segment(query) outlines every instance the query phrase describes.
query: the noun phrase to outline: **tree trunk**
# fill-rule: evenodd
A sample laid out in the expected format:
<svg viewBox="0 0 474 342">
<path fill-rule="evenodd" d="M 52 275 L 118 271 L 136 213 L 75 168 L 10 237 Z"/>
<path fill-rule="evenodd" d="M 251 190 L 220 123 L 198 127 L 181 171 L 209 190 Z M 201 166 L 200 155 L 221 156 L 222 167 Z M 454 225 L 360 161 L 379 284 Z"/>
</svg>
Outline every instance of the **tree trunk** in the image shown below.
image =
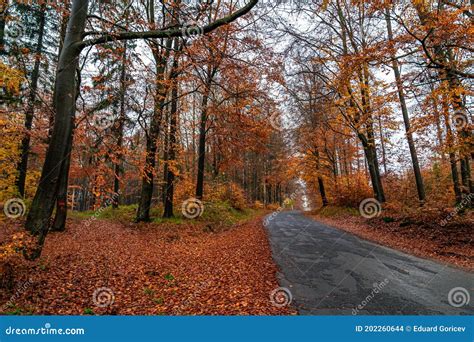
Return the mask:
<svg viewBox="0 0 474 342">
<path fill-rule="evenodd" d="M 45 14 L 46 6 L 44 2 L 39 9 L 39 28 L 38 37 L 35 54 L 35 61 L 31 78 L 31 87 L 28 99 L 27 109 L 26 109 L 24 126 L 26 131 L 21 143 L 21 149 L 20 160 L 17 167 L 18 171 L 18 175 L 16 181 L 16 185 L 19 193 L 23 198 L 25 195 L 25 185 L 27 173 L 28 160 L 30 147 L 30 137 L 32 125 L 34 117 L 34 106 L 38 88 L 39 72 L 43 47 L 43 43 L 45 23 Z"/>
<path fill-rule="evenodd" d="M 59 36 L 59 43 L 57 57 L 58 55 L 58 60 L 56 60 L 56 70 L 59 62 L 59 58 L 61 54 L 64 44 L 65 37 L 70 14 L 69 7 L 70 2 L 71 1 L 67 0 L 64 2 L 64 6 L 66 13 L 61 20 Z M 54 119 L 55 113 L 53 109 L 49 114 L 49 123 L 47 141 L 49 145 L 53 131 L 54 125 Z M 52 105 L 54 109 L 54 98 Z"/>
<path fill-rule="evenodd" d="M 319 150 L 316 150 L 315 154 L 316 160 L 316 168 L 318 173 L 318 177 L 317 177 L 319 189 L 320 194 L 322 202 L 322 206 L 324 207 L 328 206 L 329 202 L 326 195 L 326 192 L 323 179 L 320 174 L 321 163 L 320 160 L 320 154 Z"/>
<path fill-rule="evenodd" d="M 127 43 L 125 41 L 124 46 L 124 50 L 122 58 L 122 66 L 120 78 L 120 92 L 119 96 L 120 106 L 120 112 L 118 121 L 117 134 L 117 161 L 114 166 L 114 194 L 113 201 L 112 205 L 113 209 L 117 209 L 119 205 L 120 201 L 120 188 L 121 178 L 123 174 L 123 156 L 122 151 L 123 143 L 124 127 L 126 119 L 125 106 L 125 96 L 127 84 L 126 73 Z"/>
<path fill-rule="evenodd" d="M 327 198 L 324 183 L 322 177 L 318 176 L 318 181 L 319 189 L 322 201 L 322 206 L 324 207 L 328 206 L 329 203 Z"/>
<path fill-rule="evenodd" d="M 146 137 L 146 155 L 144 171 L 142 182 L 141 193 L 139 207 L 137 213 L 136 222 L 146 222 L 150 221 L 150 209 L 152 204 L 152 200 L 154 187 L 154 175 L 155 171 L 157 146 L 163 115 L 164 106 L 166 99 L 168 88 L 164 83 L 166 68 L 170 49 L 172 45 L 172 39 L 166 40 L 166 49 L 160 53 L 154 52 L 154 57 L 156 65 L 156 74 L 155 79 L 156 87 L 154 113 L 151 121 L 150 128 Z"/>
<path fill-rule="evenodd" d="M 24 252 L 27 258 L 36 258 L 40 256 L 43 243 L 48 231 L 48 222 L 53 211 L 57 194 L 61 165 L 64 158 L 68 158 L 67 151 L 68 142 L 73 130 L 72 123 L 75 116 L 75 108 L 76 88 L 75 75 L 78 65 L 80 50 L 75 44 L 81 42 L 88 10 L 88 0 L 74 0 L 64 44 L 59 60 L 56 78 L 54 96 L 54 108 L 56 112 L 53 131 L 43 167 L 37 191 L 33 200 L 25 225 L 26 229 L 38 238 L 38 244 L 33 250 Z"/>
<path fill-rule="evenodd" d="M 359 128 L 355 131 L 362 144 L 364 151 L 375 197 L 380 202 L 385 202 L 385 196 L 382 183 L 381 181 L 376 148 L 373 130 L 373 120 L 370 106 L 369 91 L 369 75 L 367 63 L 363 63 L 361 69 L 357 70 L 359 79 L 361 97 L 363 114 L 367 121 L 365 122 L 366 130 L 366 136 Z M 339 20 L 343 24 L 341 28 L 342 45 L 344 55 L 348 55 L 347 39 L 348 41 L 348 34 L 343 11 L 340 6 L 339 2 L 337 2 L 337 9 Z M 349 81 L 346 85 L 348 94 L 352 97 L 349 101 L 349 106 L 357 113 L 360 109 L 355 105 L 353 97 L 353 92 Z M 357 115 L 354 121 L 358 127 L 361 123 L 360 115 Z M 354 49 L 356 50 L 353 39 L 349 39 L 353 45 Z"/>
<path fill-rule="evenodd" d="M 169 138 L 170 122 L 170 118 L 169 111 L 165 110 L 164 126 L 164 130 L 163 157 L 163 180 L 161 198 L 164 207 L 166 199 L 166 191 L 168 172 L 168 162 L 169 156 L 168 158 L 169 146 Z"/>
<path fill-rule="evenodd" d="M 443 150 L 444 141 L 443 140 L 443 131 L 441 127 L 441 117 L 438 106 L 438 101 L 436 96 L 432 96 L 432 103 L 436 120 L 436 133 L 438 142 L 438 146 L 440 158 L 443 161 L 445 161 L 445 153 Z M 433 93 L 433 88 L 431 88 L 431 92 Z"/>
<path fill-rule="evenodd" d="M 5 41 L 4 36 L 5 38 L 5 33 L 6 19 L 8 15 L 8 2 L 3 2 L 2 4 L 0 16 L 0 55 L 5 54 Z"/>
<path fill-rule="evenodd" d="M 380 116 L 378 116 L 378 120 L 379 136 L 381 142 L 382 158 L 382 162 L 384 169 L 384 175 L 387 175 L 388 172 L 387 167 L 387 161 L 385 144 L 385 140 L 384 136 L 383 131 L 382 121 Z"/>
<path fill-rule="evenodd" d="M 457 163 L 456 155 L 453 149 L 454 147 L 454 138 L 451 126 L 449 119 L 449 108 L 447 98 L 442 98 L 442 107 L 446 130 L 446 143 L 448 148 L 449 154 L 448 152 L 449 157 L 451 172 L 452 179 L 453 183 L 453 189 L 455 194 L 455 198 L 457 203 L 461 203 L 462 199 L 462 193 L 460 185 Z"/>
<path fill-rule="evenodd" d="M 65 231 L 66 225 L 68 205 L 68 185 L 70 165 L 70 155 L 72 151 L 73 134 L 71 134 L 69 138 L 68 144 L 66 152 L 66 158 L 62 161 L 61 166 L 60 178 L 58 186 L 58 192 L 56 206 L 56 211 L 54 221 L 50 230 L 60 232 Z"/>
<path fill-rule="evenodd" d="M 381 203 L 385 202 L 385 197 L 383 189 L 381 184 L 380 175 L 378 171 L 378 167 L 377 156 L 375 152 L 375 147 L 369 143 L 367 138 L 362 133 L 358 133 L 358 136 L 362 143 L 367 163 L 367 167 L 368 167 L 375 198 Z"/>
<path fill-rule="evenodd" d="M 455 115 L 455 120 L 460 120 L 460 124 L 456 124 L 457 135 L 459 136 L 460 144 L 461 176 L 463 187 L 463 191 L 465 195 L 469 195 L 470 193 L 474 193 L 473 183 L 471 177 L 471 173 L 470 158 L 474 150 L 474 146 L 472 138 L 472 134 L 468 116 L 468 112 L 458 91 L 462 86 L 456 76 L 452 72 L 446 71 L 450 94 L 450 99 Z M 451 56 L 450 58 L 451 63 L 453 58 Z"/>
<path fill-rule="evenodd" d="M 371 169 L 371 175 L 375 196 L 378 201 L 382 203 L 386 201 L 382 182 L 380 172 L 374 133 L 372 111 L 370 103 L 368 66 L 364 63 L 363 68 L 363 80 L 361 83 L 361 90 L 362 106 L 365 112 L 364 114 L 367 118 L 365 123 L 367 135 L 367 140 L 364 148 L 366 152 L 366 157 L 368 158 L 369 170 Z"/>
<path fill-rule="evenodd" d="M 198 172 L 196 188 L 196 199 L 203 200 L 205 170 L 206 148 L 207 120 L 207 110 L 208 102 L 210 91 L 210 86 L 211 80 L 209 79 L 206 85 L 206 89 L 203 95 L 201 110 L 200 126 L 199 133 L 198 159 Z"/>
<path fill-rule="evenodd" d="M 136 221 L 139 222 L 146 222 L 150 221 L 150 214 L 149 214 L 152 202 L 154 174 L 156 162 L 157 143 L 160 123 L 156 120 L 152 120 L 152 123 L 149 134 L 146 140 L 146 155 L 144 173 L 142 179 L 142 183 L 140 201 Z M 162 112 L 162 108 L 155 108 L 155 112 L 157 111 Z M 157 112 L 153 115 L 156 116 Z"/>
<path fill-rule="evenodd" d="M 176 159 L 177 130 L 178 118 L 178 86 L 176 78 L 176 74 L 178 66 L 178 56 L 175 54 L 171 75 L 172 83 L 171 107 L 170 112 L 170 120 L 169 139 L 168 162 L 174 163 Z M 174 217 L 173 209 L 174 191 L 175 172 L 176 164 L 171 167 L 168 165 L 167 171 L 166 188 L 166 193 L 163 218 L 170 218 Z M 177 40 L 175 40 L 176 44 Z"/>
<path fill-rule="evenodd" d="M 418 157 L 413 137 L 408 110 L 406 103 L 399 65 L 394 52 L 393 52 L 392 57 L 392 68 L 394 72 L 396 81 L 399 99 L 403 117 L 407 139 L 409 147 L 414 172 L 418 195 L 418 197 L 421 203 L 425 202 L 426 197 L 423 180 L 419 164 Z M 387 24 L 388 39 L 391 43 L 393 40 L 393 36 L 389 8 L 387 8 L 385 16 Z"/>
</svg>

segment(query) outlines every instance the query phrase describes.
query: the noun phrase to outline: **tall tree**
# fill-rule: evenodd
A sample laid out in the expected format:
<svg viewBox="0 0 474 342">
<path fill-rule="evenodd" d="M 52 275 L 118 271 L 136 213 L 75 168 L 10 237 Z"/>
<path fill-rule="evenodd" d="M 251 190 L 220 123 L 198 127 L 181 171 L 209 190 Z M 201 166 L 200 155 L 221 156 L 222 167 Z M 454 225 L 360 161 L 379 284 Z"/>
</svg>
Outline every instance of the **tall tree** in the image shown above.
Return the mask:
<svg viewBox="0 0 474 342">
<path fill-rule="evenodd" d="M 417 153 L 413 137 L 409 115 L 404 92 L 400 69 L 394 46 L 391 57 L 392 61 L 392 68 L 394 72 L 397 89 L 399 100 L 404 122 L 406 135 L 409 147 L 417 189 L 419 199 L 422 203 L 425 201 L 426 197 L 422 176 Z M 394 40 L 390 15 L 390 7 L 386 8 L 385 18 L 387 26 L 387 30 L 389 43 L 393 44 Z"/>
<path fill-rule="evenodd" d="M 212 82 L 216 74 L 218 69 L 212 65 L 208 65 L 208 67 L 206 70 L 206 74 L 204 86 L 204 90 L 202 95 L 201 112 L 199 127 L 198 161 L 197 179 L 196 186 L 196 198 L 201 200 L 203 199 L 204 189 L 205 166 L 206 156 L 206 141 L 208 129 L 208 105 L 211 89 Z"/>
<path fill-rule="evenodd" d="M 117 155 L 117 159 L 114 165 L 114 193 L 113 208 L 118 208 L 120 202 L 121 180 L 123 173 L 123 151 L 122 153 L 123 143 L 124 131 L 126 119 L 126 103 L 125 98 L 127 87 L 127 42 L 125 41 L 123 51 L 121 70 L 120 75 L 120 79 L 119 102 L 120 103 L 119 114 L 116 130 L 116 143 L 118 151 Z"/>
<path fill-rule="evenodd" d="M 164 211 L 163 218 L 170 218 L 174 217 L 173 209 L 174 191 L 174 184 L 176 176 L 175 174 L 177 169 L 176 162 L 177 139 L 178 127 L 178 79 L 177 81 L 178 74 L 179 52 L 175 53 L 170 79 L 172 83 L 171 88 L 171 98 L 169 130 L 167 161 L 168 165 L 167 170 L 165 199 L 164 206 Z M 181 48 L 177 46 L 179 42 L 175 39 L 175 49 L 180 52 Z"/>
<path fill-rule="evenodd" d="M 415 33 L 408 31 L 421 45 L 425 56 L 428 60 L 437 70 L 439 79 L 448 94 L 443 100 L 447 100 L 458 119 L 460 118 L 463 124 L 459 126 L 457 131 L 461 146 L 460 152 L 461 178 L 463 189 L 459 188 L 459 180 L 456 156 L 451 152 L 450 160 L 452 173 L 453 184 L 457 202 L 462 202 L 462 192 L 471 193 L 474 191 L 471 175 L 470 159 L 472 158 L 472 133 L 470 127 L 466 109 L 462 100 L 459 95 L 460 89 L 462 88 L 459 77 L 474 78 L 474 75 L 463 71 L 454 58 L 452 47 L 458 45 L 457 37 L 464 32 L 460 27 L 456 27 L 460 32 L 453 31 L 453 36 L 451 44 L 446 44 L 444 40 L 438 36 L 443 16 L 449 17 L 449 13 L 445 7 L 445 2 L 440 3 L 436 11 L 432 11 L 430 2 L 424 1 L 412 1 L 413 5 L 415 9 L 423 29 L 426 33 L 426 38 L 419 38 Z M 449 108 L 445 105 L 446 124 L 449 125 L 450 117 L 449 112 Z M 461 43 L 457 48 L 466 49 Z"/>
</svg>

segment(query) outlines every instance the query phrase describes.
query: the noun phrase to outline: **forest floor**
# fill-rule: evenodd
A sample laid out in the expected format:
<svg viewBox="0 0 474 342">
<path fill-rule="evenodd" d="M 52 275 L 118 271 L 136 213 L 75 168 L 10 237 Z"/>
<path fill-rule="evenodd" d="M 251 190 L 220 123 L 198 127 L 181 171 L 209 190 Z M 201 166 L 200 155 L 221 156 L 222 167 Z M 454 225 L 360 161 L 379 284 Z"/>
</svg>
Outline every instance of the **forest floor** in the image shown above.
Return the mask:
<svg viewBox="0 0 474 342">
<path fill-rule="evenodd" d="M 417 256 L 432 259 L 453 265 L 466 270 L 474 271 L 474 244 L 472 238 L 472 229 L 474 222 L 471 212 L 461 219 L 454 220 L 443 227 L 438 224 L 444 217 L 438 214 L 422 214 L 407 216 L 388 211 L 380 217 L 368 220 L 360 216 L 356 210 L 337 207 L 328 207 L 305 213 L 310 217 L 334 227 L 341 229 L 367 240 Z"/>
<path fill-rule="evenodd" d="M 10 291 L 0 291 L 1 314 L 46 314 L 79 315 L 84 314 L 135 315 L 286 315 L 295 313 L 292 309 L 275 307 L 270 300 L 270 293 L 279 286 L 276 277 L 277 268 L 273 262 L 267 236 L 262 224 L 262 212 L 253 212 L 244 218 L 240 217 L 239 222 L 225 226 L 204 220 L 135 224 L 114 220 L 94 220 L 86 224 L 84 219 L 74 217 L 68 220 L 67 230 L 62 233 L 49 233 L 41 257 L 37 262 L 29 262 L 17 256 L 14 263 L 15 284 Z M 20 229 L 20 223 L 13 225 L 9 223 L 1 226 L 3 232 Z M 97 307 L 97 301 L 101 304 L 110 304 L 104 307 Z M 95 292 L 98 300 L 92 300 Z"/>
</svg>

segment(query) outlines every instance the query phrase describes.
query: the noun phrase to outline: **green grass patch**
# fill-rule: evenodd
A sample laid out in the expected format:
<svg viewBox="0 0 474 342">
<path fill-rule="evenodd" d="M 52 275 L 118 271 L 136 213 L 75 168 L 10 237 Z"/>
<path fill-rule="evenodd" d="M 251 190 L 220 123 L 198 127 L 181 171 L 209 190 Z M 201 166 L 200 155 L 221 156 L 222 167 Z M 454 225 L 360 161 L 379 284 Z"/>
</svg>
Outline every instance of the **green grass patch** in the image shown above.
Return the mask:
<svg viewBox="0 0 474 342">
<path fill-rule="evenodd" d="M 392 223 L 396 221 L 393 217 L 383 217 L 383 221 L 386 223 Z"/>
<path fill-rule="evenodd" d="M 83 314 L 86 315 L 94 315 L 94 313 L 93 309 L 89 308 L 85 308 L 83 311 Z"/>
<path fill-rule="evenodd" d="M 143 291 L 145 295 L 153 296 L 155 293 L 156 292 L 152 289 L 147 287 L 148 288 L 144 288 L 144 291 Z"/>
<path fill-rule="evenodd" d="M 221 223 L 225 225 L 231 225 L 258 216 L 259 211 L 252 209 L 248 209 L 238 210 L 232 207 L 229 202 L 225 201 L 206 203 L 203 214 L 200 218 L 200 220 L 208 222 L 217 222 Z"/>
<path fill-rule="evenodd" d="M 15 305 L 15 304 L 10 303 L 8 304 L 7 305 L 8 311 L 6 311 L 2 314 L 7 315 L 32 315 L 33 313 L 33 311 L 28 309 L 24 309 Z"/>
<path fill-rule="evenodd" d="M 156 217 L 152 219 L 153 224 L 154 223 L 161 224 L 169 223 L 179 225 L 184 224 L 186 219 L 183 217 L 166 218 L 162 218 L 161 215 L 158 217 Z"/>
<path fill-rule="evenodd" d="M 232 207 L 228 201 L 219 201 L 217 202 L 204 202 L 204 210 L 201 216 L 194 220 L 184 217 L 181 211 L 181 205 L 176 202 L 174 210 L 175 217 L 166 219 L 162 218 L 163 210 L 161 206 L 153 207 L 150 211 L 152 222 L 159 225 L 168 223 L 176 225 L 186 224 L 191 222 L 198 222 L 217 223 L 225 225 L 232 225 L 258 216 L 264 214 L 263 210 L 248 209 L 238 210 Z M 69 217 L 81 220 L 114 220 L 124 222 L 134 222 L 138 205 L 130 205 L 128 206 L 121 206 L 115 210 L 111 206 L 92 211 L 92 210 L 82 212 L 74 211 L 69 211 Z"/>
<path fill-rule="evenodd" d="M 322 217 L 328 217 L 347 216 L 360 216 L 358 209 L 349 207 L 332 206 L 328 206 L 315 210 L 314 213 Z"/>
<path fill-rule="evenodd" d="M 133 220 L 135 216 L 138 205 L 130 205 L 128 206 L 121 206 L 117 209 L 113 209 L 112 206 L 100 208 L 96 210 L 92 210 L 80 212 L 76 211 L 71 211 L 68 213 L 71 218 L 76 218 L 84 220 L 91 219 L 97 219 L 101 220 L 106 219 L 129 220 Z"/>
<path fill-rule="evenodd" d="M 170 273 L 169 273 L 165 275 L 164 278 L 169 281 L 174 281 L 175 277 Z"/>
</svg>

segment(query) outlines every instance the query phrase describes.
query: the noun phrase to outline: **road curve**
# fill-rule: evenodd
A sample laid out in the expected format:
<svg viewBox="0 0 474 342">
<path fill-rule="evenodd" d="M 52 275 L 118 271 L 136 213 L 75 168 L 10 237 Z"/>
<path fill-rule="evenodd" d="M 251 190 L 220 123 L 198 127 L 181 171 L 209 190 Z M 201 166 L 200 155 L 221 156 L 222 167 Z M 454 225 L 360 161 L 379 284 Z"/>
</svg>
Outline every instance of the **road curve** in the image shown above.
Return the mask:
<svg viewBox="0 0 474 342">
<path fill-rule="evenodd" d="M 474 274 L 443 264 L 417 257 L 364 240 L 346 232 L 313 220 L 296 211 L 286 211 L 266 217 L 265 225 L 268 232 L 274 259 L 280 269 L 279 278 L 281 286 L 290 289 L 293 299 L 292 304 L 302 315 L 474 315 L 473 299 Z M 458 306 L 470 298 L 470 302 L 460 307 L 456 307 L 450 304 L 449 297 L 451 291 L 451 303 Z"/>
</svg>

